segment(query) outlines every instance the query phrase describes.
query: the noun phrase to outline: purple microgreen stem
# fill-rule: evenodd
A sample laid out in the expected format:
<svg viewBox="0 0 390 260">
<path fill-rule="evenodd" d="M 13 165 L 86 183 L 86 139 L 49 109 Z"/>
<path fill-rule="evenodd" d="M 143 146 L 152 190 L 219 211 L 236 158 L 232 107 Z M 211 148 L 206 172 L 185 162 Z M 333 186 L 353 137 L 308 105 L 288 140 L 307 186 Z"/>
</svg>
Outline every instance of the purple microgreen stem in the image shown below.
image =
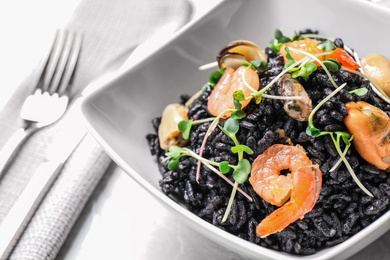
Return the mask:
<svg viewBox="0 0 390 260">
<path fill-rule="evenodd" d="M 223 115 L 227 113 L 237 111 L 234 109 L 228 109 L 224 111 L 216 117 L 214 119 L 210 125 L 206 133 L 204 138 L 200 149 L 199 156 L 202 157 L 205 145 L 209 136 L 214 130 L 218 124 L 220 119 Z M 199 159 L 198 162 L 196 176 L 196 180 L 199 184 L 200 170 L 201 166 L 201 162 Z"/>
<path fill-rule="evenodd" d="M 219 166 L 219 163 L 209 160 L 200 156 L 191 150 L 187 148 L 182 148 L 183 152 L 182 155 L 192 156 L 202 162 L 203 164 L 204 165 L 223 179 L 229 184 L 234 187 L 235 186 L 233 182 L 223 174 L 215 168 L 212 166 Z M 252 198 L 240 188 L 237 188 L 238 191 L 249 200 L 252 201 Z M 228 166 L 234 169 L 238 166 L 230 165 Z"/>
</svg>

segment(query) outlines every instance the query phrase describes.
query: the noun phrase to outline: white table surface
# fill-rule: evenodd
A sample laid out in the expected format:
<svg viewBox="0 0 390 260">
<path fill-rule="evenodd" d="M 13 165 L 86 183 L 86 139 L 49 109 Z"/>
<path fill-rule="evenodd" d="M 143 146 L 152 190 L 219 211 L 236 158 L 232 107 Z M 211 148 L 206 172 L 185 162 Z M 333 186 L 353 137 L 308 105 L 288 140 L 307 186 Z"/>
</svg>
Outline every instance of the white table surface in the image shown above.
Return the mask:
<svg viewBox="0 0 390 260">
<path fill-rule="evenodd" d="M 183 224 L 164 208 L 149 194 L 118 167 L 113 167 L 105 176 L 87 205 L 83 213 L 59 254 L 58 259 L 141 259 L 145 260 L 196 259 L 245 259 L 232 252 L 214 243 Z M 58 1 L 42 0 L 20 0 L 0 4 L 0 30 L 10 38 L 0 40 L 0 66 L 2 86 L 0 88 L 0 110 L 12 91 L 37 64 L 46 47 L 42 42 L 50 42 L 50 37 L 47 33 L 67 21 L 77 5 L 77 0 Z M 369 246 L 350 258 L 359 260 L 368 259 L 374 259 L 379 260 L 390 259 L 390 232 L 387 233 Z M 208 7 L 200 4 L 195 9 L 197 16 Z M 26 23 L 32 16 L 36 17 Z M 203 0 L 195 0 L 196 4 Z M 29 44 L 24 43 L 29 40 Z"/>
</svg>

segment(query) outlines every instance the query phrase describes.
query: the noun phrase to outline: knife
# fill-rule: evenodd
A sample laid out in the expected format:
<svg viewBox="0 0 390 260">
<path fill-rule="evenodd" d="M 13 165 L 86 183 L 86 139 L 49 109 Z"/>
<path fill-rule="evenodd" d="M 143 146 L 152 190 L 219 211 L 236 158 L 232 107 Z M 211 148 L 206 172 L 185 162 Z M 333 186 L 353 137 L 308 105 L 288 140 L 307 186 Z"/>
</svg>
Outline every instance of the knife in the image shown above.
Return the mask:
<svg viewBox="0 0 390 260">
<path fill-rule="evenodd" d="M 45 162 L 40 165 L 34 173 L 27 185 L 14 204 L 4 219 L 0 226 L 0 260 L 8 259 L 19 239 L 41 202 L 59 174 L 65 163 L 72 153 L 88 133 L 81 120 L 80 105 L 81 101 L 80 98 L 74 102 L 73 107 L 68 111 L 69 115 L 64 120 L 64 124 L 60 128 L 48 150 Z"/>
<path fill-rule="evenodd" d="M 106 73 L 94 81 L 88 84 L 82 92 L 80 96 L 74 103 L 69 113 L 74 113 L 66 118 L 72 118 L 74 124 L 67 124 L 55 138 L 46 156 L 46 161 L 39 166 L 31 178 L 25 189 L 20 195 L 0 225 L 0 260 L 8 259 L 22 234 L 38 208 L 43 199 L 58 176 L 63 166 L 73 152 L 88 133 L 81 118 L 81 108 L 82 98 L 92 92 L 99 88 L 107 82 L 113 79 L 143 58 L 143 53 L 148 53 L 170 37 L 166 37 L 174 32 L 172 25 L 168 25 L 153 35 L 145 42 L 141 44 L 135 44 L 123 53 L 114 58 L 104 69 Z"/>
</svg>

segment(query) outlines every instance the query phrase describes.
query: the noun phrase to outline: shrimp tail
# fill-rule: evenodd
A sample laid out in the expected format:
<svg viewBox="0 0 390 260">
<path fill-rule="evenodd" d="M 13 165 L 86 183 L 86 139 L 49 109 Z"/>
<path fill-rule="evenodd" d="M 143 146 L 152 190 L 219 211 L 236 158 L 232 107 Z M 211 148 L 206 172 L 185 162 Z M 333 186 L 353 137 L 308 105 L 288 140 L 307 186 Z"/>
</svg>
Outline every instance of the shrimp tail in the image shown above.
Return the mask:
<svg viewBox="0 0 390 260">
<path fill-rule="evenodd" d="M 304 215 L 312 210 L 319 197 L 322 183 L 322 174 L 318 165 L 312 165 L 310 166 L 303 166 L 298 169 L 293 176 L 293 188 L 290 200 L 281 207 L 274 211 L 259 224 L 257 228 L 257 235 L 263 238 L 275 233 L 283 230 L 292 223 L 299 219 L 303 219 Z"/>
</svg>

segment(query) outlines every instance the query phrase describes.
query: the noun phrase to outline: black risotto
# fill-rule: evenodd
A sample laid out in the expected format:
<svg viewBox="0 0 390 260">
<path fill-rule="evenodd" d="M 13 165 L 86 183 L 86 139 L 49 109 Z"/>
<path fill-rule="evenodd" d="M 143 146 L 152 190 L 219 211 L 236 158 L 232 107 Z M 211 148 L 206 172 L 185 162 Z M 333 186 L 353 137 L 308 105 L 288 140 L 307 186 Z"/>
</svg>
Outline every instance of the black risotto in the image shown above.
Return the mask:
<svg viewBox="0 0 390 260">
<path fill-rule="evenodd" d="M 320 196 L 314 208 L 301 219 L 293 223 L 281 232 L 273 234 L 265 238 L 261 238 L 256 235 L 256 227 L 264 218 L 277 208 L 266 202 L 255 193 L 248 180 L 239 186 L 254 199 L 252 203 L 241 194 L 237 193 L 227 222 L 221 223 L 233 187 L 202 165 L 199 183 L 195 180 L 197 165 L 197 160 L 191 157 L 181 157 L 178 171 L 172 171 L 167 168 L 168 161 L 164 160 L 166 151 L 160 149 L 158 135 L 154 133 L 146 135 L 152 154 L 157 156 L 157 161 L 162 177 L 160 185 L 163 192 L 183 205 L 196 215 L 218 227 L 241 238 L 267 248 L 302 255 L 312 254 L 321 249 L 341 243 L 367 226 L 389 210 L 390 186 L 389 175 L 364 161 L 352 146 L 346 157 L 360 181 L 375 197 L 370 197 L 359 188 L 350 175 L 344 164 L 340 164 L 337 170 L 330 173 L 331 168 L 339 158 L 330 136 L 323 136 L 315 138 L 306 135 L 307 122 L 299 122 L 287 115 L 280 100 L 264 98 L 259 105 L 252 101 L 244 110 L 247 116 L 239 121 L 240 129 L 237 135 L 238 141 L 254 150 L 254 155 L 245 156 L 252 163 L 255 158 L 273 144 L 284 143 L 286 139 L 279 136 L 279 129 L 283 130 L 293 143 L 303 146 L 312 162 L 319 165 L 323 176 L 322 186 Z M 314 117 L 314 124 L 323 131 L 346 131 L 343 119 L 347 113 L 346 102 L 365 101 L 378 107 L 390 115 L 390 106 L 380 98 L 368 87 L 369 91 L 366 95 L 359 97 L 348 92 L 368 85 L 368 81 L 342 70 L 331 73 L 337 85 L 347 82 L 347 87 L 323 105 Z M 217 162 L 228 161 L 232 164 L 237 164 L 237 155 L 232 153 L 230 149 L 235 144 L 217 127 L 208 139 L 203 155 L 204 157 Z M 333 91 L 334 87 L 322 68 L 318 68 L 307 81 L 298 78 L 312 100 L 313 107 Z M 264 73 L 258 73 L 260 78 L 260 88 L 266 85 L 284 69 L 283 57 L 276 54 L 271 48 L 265 48 L 268 61 L 268 70 Z M 190 105 L 188 117 L 195 120 L 211 117 L 207 108 L 207 101 L 213 87 L 208 86 L 206 91 Z M 187 147 L 198 154 L 202 143 L 210 123 L 204 123 L 193 126 Z M 157 133 L 161 117 L 152 122 Z M 273 95 L 278 95 L 274 85 L 266 93 Z M 339 48 L 344 44 L 340 38 L 334 42 Z M 181 103 L 187 102 L 189 96 L 181 95 Z M 223 119 L 219 124 L 223 125 Z"/>
</svg>

